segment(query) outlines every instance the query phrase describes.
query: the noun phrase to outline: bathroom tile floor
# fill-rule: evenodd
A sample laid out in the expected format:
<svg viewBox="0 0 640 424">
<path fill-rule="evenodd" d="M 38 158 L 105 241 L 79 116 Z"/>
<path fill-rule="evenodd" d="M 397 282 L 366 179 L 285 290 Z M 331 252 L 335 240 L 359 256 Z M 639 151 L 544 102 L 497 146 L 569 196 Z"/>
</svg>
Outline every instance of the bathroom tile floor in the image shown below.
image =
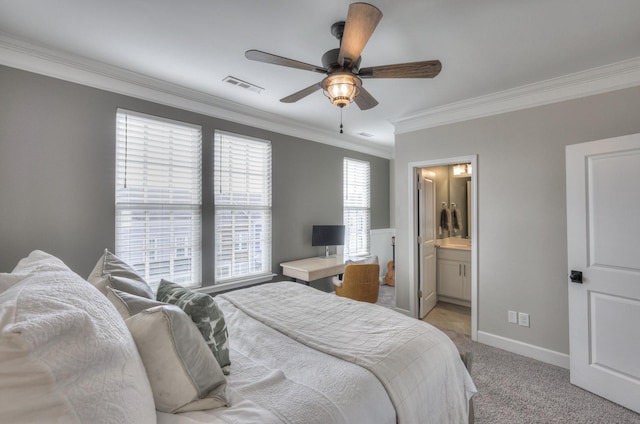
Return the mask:
<svg viewBox="0 0 640 424">
<path fill-rule="evenodd" d="M 434 308 L 423 318 L 423 321 L 433 325 L 437 328 L 451 330 L 470 337 L 471 333 L 471 308 L 444 302 L 438 302 Z"/>
</svg>

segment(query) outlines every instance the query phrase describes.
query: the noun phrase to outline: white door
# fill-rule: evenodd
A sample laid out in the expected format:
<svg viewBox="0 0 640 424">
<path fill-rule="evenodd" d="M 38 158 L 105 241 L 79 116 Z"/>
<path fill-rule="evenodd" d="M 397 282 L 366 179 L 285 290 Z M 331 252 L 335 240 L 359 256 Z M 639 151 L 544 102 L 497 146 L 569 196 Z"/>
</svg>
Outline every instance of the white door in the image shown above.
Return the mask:
<svg viewBox="0 0 640 424">
<path fill-rule="evenodd" d="M 640 134 L 568 146 L 566 147 L 568 248 L 569 294 L 570 351 L 570 377 L 572 383 L 628 408 L 640 413 Z M 578 274 L 571 271 L 582 272 L 580 284 Z"/>
<path fill-rule="evenodd" d="M 419 208 L 419 240 L 418 238 L 419 246 L 420 268 L 419 273 L 420 277 L 419 286 L 419 316 L 421 320 L 436 304 L 437 299 L 436 294 L 436 260 L 435 243 L 436 235 L 435 231 L 436 227 L 435 222 L 435 185 L 433 180 L 428 178 L 421 178 L 420 183 L 418 200 Z"/>
</svg>

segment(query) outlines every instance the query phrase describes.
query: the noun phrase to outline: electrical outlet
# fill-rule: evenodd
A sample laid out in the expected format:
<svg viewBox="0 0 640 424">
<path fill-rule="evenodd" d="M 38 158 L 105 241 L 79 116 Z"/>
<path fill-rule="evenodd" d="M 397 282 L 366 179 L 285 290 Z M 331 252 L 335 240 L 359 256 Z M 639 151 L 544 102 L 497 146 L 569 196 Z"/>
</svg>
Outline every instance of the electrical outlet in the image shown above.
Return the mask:
<svg viewBox="0 0 640 424">
<path fill-rule="evenodd" d="M 518 322 L 518 316 L 516 311 L 508 311 L 508 322 L 511 323 L 517 324 Z"/>
<path fill-rule="evenodd" d="M 520 326 L 529 327 L 529 314 L 520 312 L 519 314 L 518 312 L 518 323 Z"/>
</svg>

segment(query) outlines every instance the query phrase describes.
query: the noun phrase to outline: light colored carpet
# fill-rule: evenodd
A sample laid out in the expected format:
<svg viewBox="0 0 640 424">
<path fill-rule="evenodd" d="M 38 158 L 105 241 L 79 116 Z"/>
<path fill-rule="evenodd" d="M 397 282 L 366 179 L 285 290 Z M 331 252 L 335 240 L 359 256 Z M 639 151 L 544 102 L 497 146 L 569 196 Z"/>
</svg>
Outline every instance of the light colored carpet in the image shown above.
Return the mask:
<svg viewBox="0 0 640 424">
<path fill-rule="evenodd" d="M 640 415 L 571 384 L 568 370 L 482 344 L 471 341 L 470 337 L 446 324 L 447 313 L 452 313 L 454 318 L 458 320 L 460 311 L 448 311 L 439 303 L 438 322 L 432 324 L 439 328 L 449 336 L 461 352 L 473 352 L 471 375 L 478 389 L 478 395 L 474 396 L 475 424 L 640 424 Z M 393 287 L 382 285 L 378 304 L 392 308 L 395 304 L 395 291 Z"/>
<path fill-rule="evenodd" d="M 471 374 L 479 392 L 474 398 L 475 424 L 605 424 L 640 424 L 640 415 L 571 384 L 568 370 L 472 341 L 465 335 L 446 329 L 444 331 L 454 342 L 461 352 L 472 351 L 473 359 Z"/>
<path fill-rule="evenodd" d="M 378 300 L 376 304 L 392 309 L 395 307 L 395 287 L 390 286 L 385 284 L 380 286 Z"/>
</svg>

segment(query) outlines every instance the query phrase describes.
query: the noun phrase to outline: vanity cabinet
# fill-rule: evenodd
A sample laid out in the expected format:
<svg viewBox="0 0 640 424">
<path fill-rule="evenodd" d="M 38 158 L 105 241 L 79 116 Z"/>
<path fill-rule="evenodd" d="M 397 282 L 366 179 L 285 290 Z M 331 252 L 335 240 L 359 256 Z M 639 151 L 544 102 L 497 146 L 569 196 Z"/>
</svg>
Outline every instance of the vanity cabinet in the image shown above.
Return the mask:
<svg viewBox="0 0 640 424">
<path fill-rule="evenodd" d="M 445 248 L 439 247 L 437 253 L 437 293 L 439 300 L 460 304 L 466 306 L 470 306 L 471 296 L 471 265 L 470 250 L 464 249 L 459 249 Z"/>
</svg>

